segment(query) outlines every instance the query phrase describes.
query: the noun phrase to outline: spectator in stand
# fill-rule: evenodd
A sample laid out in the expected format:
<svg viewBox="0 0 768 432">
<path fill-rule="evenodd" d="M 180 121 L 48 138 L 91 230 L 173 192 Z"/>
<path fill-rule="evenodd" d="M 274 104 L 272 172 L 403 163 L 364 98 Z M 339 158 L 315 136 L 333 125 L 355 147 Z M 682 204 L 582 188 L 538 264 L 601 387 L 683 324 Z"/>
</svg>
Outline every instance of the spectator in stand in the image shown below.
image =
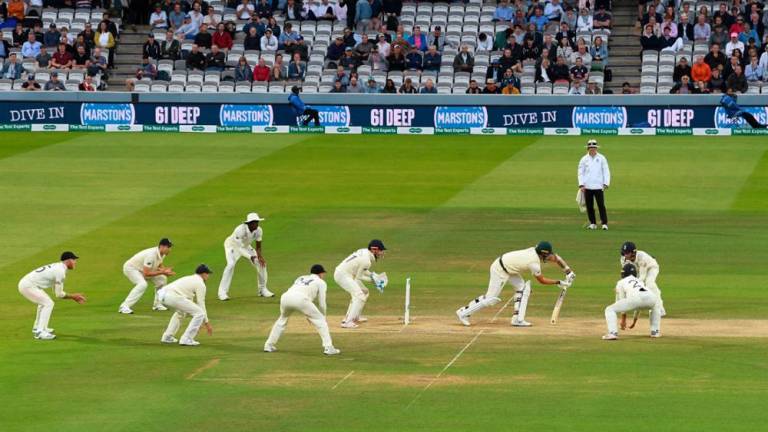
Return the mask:
<svg viewBox="0 0 768 432">
<path fill-rule="evenodd" d="M 338 62 L 344 53 L 346 48 L 344 44 L 342 36 L 338 36 L 334 41 L 327 49 L 326 59 L 330 60 L 334 62 Z"/>
<path fill-rule="evenodd" d="M 23 69 L 22 63 L 18 62 L 17 55 L 14 51 L 9 54 L 8 60 L 2 65 L 2 69 L 0 72 L 0 76 L 4 79 L 15 80 L 20 79 Z"/>
<path fill-rule="evenodd" d="M 57 29 L 55 23 L 50 23 L 48 30 L 44 34 L 43 40 L 43 44 L 47 47 L 56 47 L 60 40 L 61 36 Z"/>
<path fill-rule="evenodd" d="M 203 23 L 207 25 L 207 27 L 213 29 L 217 28 L 219 23 L 221 23 L 220 16 L 217 16 L 215 10 L 211 5 L 207 9 L 207 14 L 204 16 Z"/>
<path fill-rule="evenodd" d="M 173 5 L 173 9 L 168 15 L 167 21 L 169 25 L 173 28 L 177 29 L 181 27 L 184 23 L 185 18 L 186 14 L 182 9 L 180 3 L 176 3 Z"/>
<path fill-rule="evenodd" d="M 415 47 L 413 47 L 410 52 L 406 56 L 406 69 L 413 71 L 421 71 L 422 69 L 423 57 L 421 52 Z"/>
<path fill-rule="evenodd" d="M 735 67 L 741 65 L 741 56 L 739 50 L 734 50 L 733 56 L 729 58 L 727 63 L 723 72 L 723 77 L 727 80 L 730 76 L 730 75 L 734 73 Z"/>
<path fill-rule="evenodd" d="M 709 45 L 711 46 L 717 43 L 721 48 L 725 46 L 729 41 L 728 35 L 725 31 L 724 27 L 722 25 L 718 25 L 714 27 L 714 28 L 709 38 Z"/>
<path fill-rule="evenodd" d="M 137 68 L 135 78 L 130 78 L 126 80 L 125 84 L 128 91 L 134 91 L 136 81 L 140 81 L 143 79 L 148 79 L 152 80 L 156 79 L 157 75 L 157 69 L 155 65 L 151 63 L 149 57 L 143 57 L 141 65 Z"/>
<path fill-rule="evenodd" d="M 695 93 L 695 87 L 690 81 L 690 77 L 687 75 L 683 75 L 680 81 L 675 84 L 670 91 L 670 94 L 691 94 Z"/>
<path fill-rule="evenodd" d="M 369 40 L 368 35 L 363 34 L 361 38 L 361 42 L 357 44 L 354 48 L 354 54 L 359 60 L 359 62 L 363 63 L 367 62 L 369 55 L 373 48 L 374 44 Z"/>
<path fill-rule="evenodd" d="M 381 89 L 380 89 L 378 84 L 372 76 L 371 78 L 369 78 L 368 82 L 364 89 L 364 93 L 369 94 L 376 94 L 381 92 Z"/>
<path fill-rule="evenodd" d="M 49 81 L 45 84 L 44 89 L 46 91 L 66 91 L 66 86 L 65 88 L 64 83 L 59 80 L 58 76 L 58 72 L 54 71 L 50 73 L 50 77 Z"/>
<path fill-rule="evenodd" d="M 739 39 L 746 47 L 751 40 L 759 49 L 760 43 L 760 38 L 757 33 L 756 30 L 752 29 L 749 23 L 744 23 L 742 31 L 739 34 Z"/>
<path fill-rule="evenodd" d="M 28 40 L 23 44 L 21 51 L 23 58 L 36 58 L 40 53 L 41 43 L 37 41 L 35 34 L 33 32 L 29 32 L 28 36 Z"/>
<path fill-rule="evenodd" d="M 378 51 L 384 58 L 388 57 L 391 52 L 391 44 L 386 40 L 386 36 L 383 34 L 379 34 L 378 37 L 377 47 Z"/>
<path fill-rule="evenodd" d="M 349 83 L 349 80 L 350 74 L 347 73 L 343 67 L 339 66 L 337 69 L 336 75 L 334 75 L 334 81 L 340 81 L 345 88 Z"/>
<path fill-rule="evenodd" d="M 427 38 L 421 31 L 419 26 L 415 26 L 413 29 L 413 34 L 407 38 L 407 40 L 410 46 L 422 52 L 426 51 L 428 46 L 427 43 Z"/>
<path fill-rule="evenodd" d="M 764 77 L 764 68 L 759 65 L 758 57 L 751 57 L 750 62 L 745 69 L 744 75 L 746 79 L 749 83 L 754 83 L 758 81 L 762 81 Z"/>
<path fill-rule="evenodd" d="M 248 33 L 246 35 L 243 42 L 244 48 L 246 50 L 250 50 L 261 51 L 261 37 L 257 33 L 257 28 L 252 26 L 253 27 L 249 27 Z"/>
<path fill-rule="evenodd" d="M 561 18 L 564 13 L 564 10 L 559 0 L 552 0 L 547 2 L 544 8 L 544 14 L 550 22 L 560 22 Z"/>
<path fill-rule="evenodd" d="M 26 3 L 21 0 L 10 0 L 7 4 L 7 12 L 8 18 L 15 18 L 19 23 L 23 22 L 26 15 L 26 11 L 27 7 Z"/>
<path fill-rule="evenodd" d="M 561 19 L 560 27 L 562 30 L 562 24 L 566 24 L 568 29 L 573 29 L 577 27 L 578 20 L 578 16 L 574 11 L 574 9 L 569 7 L 564 14 Z"/>
<path fill-rule="evenodd" d="M 402 71 L 406 70 L 406 60 L 403 54 L 403 48 L 399 45 L 395 45 L 391 53 L 387 58 L 388 67 L 388 71 Z"/>
<path fill-rule="evenodd" d="M 397 88 L 396 88 L 393 80 L 388 78 L 385 83 L 385 85 L 381 91 L 381 93 L 390 94 L 396 94 L 397 92 Z"/>
<path fill-rule="evenodd" d="M 587 50 L 586 43 L 580 43 L 578 46 L 577 51 L 572 54 L 570 61 L 571 66 L 576 64 L 576 59 L 580 58 L 584 66 L 588 68 L 591 68 L 592 59 L 591 55 Z"/>
<path fill-rule="evenodd" d="M 391 46 L 399 46 L 404 49 L 402 50 L 405 52 L 409 51 L 411 47 L 411 44 L 406 40 L 403 32 L 398 32 L 395 38 L 392 42 Z"/>
<path fill-rule="evenodd" d="M 225 54 L 217 45 L 213 44 L 210 51 L 206 56 L 206 70 L 211 71 L 220 72 L 224 70 L 226 66 L 226 58 Z"/>
<path fill-rule="evenodd" d="M 44 36 L 44 34 L 42 30 L 42 24 L 38 21 L 36 21 L 32 29 L 28 30 L 27 37 L 32 32 L 35 36 L 37 41 L 42 43 Z"/>
<path fill-rule="evenodd" d="M 90 65 L 90 55 L 87 53 L 84 45 L 78 45 L 76 49 L 76 53 L 73 57 L 73 64 L 72 68 L 75 69 L 86 70 Z"/>
<path fill-rule="evenodd" d="M 342 37 L 345 48 L 352 48 L 360 42 L 360 37 L 353 32 L 349 27 L 345 27 L 343 33 Z"/>
<path fill-rule="evenodd" d="M 697 42 L 704 42 L 709 41 L 711 34 L 711 27 L 707 21 L 705 16 L 699 15 L 697 18 L 697 24 L 695 25 L 693 30 L 694 34 L 694 40 Z"/>
<path fill-rule="evenodd" d="M 549 58 L 542 58 L 539 64 L 537 65 L 535 73 L 535 82 L 551 83 L 553 81 L 551 77 L 553 72 L 551 63 Z"/>
<path fill-rule="evenodd" d="M 711 75 L 711 69 L 709 65 L 704 61 L 704 56 L 697 56 L 694 64 L 691 69 L 691 77 L 695 83 L 696 82 L 702 81 L 706 83 L 710 81 Z"/>
<path fill-rule="evenodd" d="M 538 45 L 536 45 L 533 38 L 527 37 L 526 36 L 521 53 L 521 60 L 525 63 L 535 63 L 541 56 L 541 51 Z"/>
<path fill-rule="evenodd" d="M 88 74 L 92 76 L 101 75 L 103 80 L 107 78 L 108 65 L 108 61 L 107 57 L 102 54 L 101 48 L 95 47 L 91 54 L 90 63 L 88 70 Z"/>
<path fill-rule="evenodd" d="M 388 64 L 387 60 L 379 51 L 378 47 L 375 45 L 369 56 L 368 60 L 367 65 L 371 67 L 372 71 L 379 71 L 386 72 L 388 69 Z"/>
<path fill-rule="evenodd" d="M 290 51 L 297 41 L 300 34 L 293 29 L 292 23 L 288 22 L 290 23 L 286 23 L 283 31 L 280 35 L 278 39 L 279 45 L 279 49 Z"/>
<path fill-rule="evenodd" d="M 339 59 L 338 65 L 349 71 L 355 71 L 358 65 L 358 61 L 354 54 L 352 48 L 348 47 L 345 50 L 344 55 Z"/>
<path fill-rule="evenodd" d="M 586 95 L 597 95 L 602 94 L 602 91 L 598 85 L 597 87 L 597 83 L 593 82 L 588 82 L 586 91 L 585 92 Z"/>
<path fill-rule="evenodd" d="M 258 4 L 256 5 L 254 13 L 257 16 L 262 19 L 267 19 L 273 17 L 272 7 L 271 0 L 268 4 L 267 0 L 260 0 Z"/>
<path fill-rule="evenodd" d="M 334 10 L 333 5 L 330 5 L 328 0 L 323 0 L 319 3 L 316 2 L 316 0 L 309 0 L 309 5 L 307 14 L 307 18 L 313 20 L 324 20 L 335 21 L 337 18 Z"/>
<path fill-rule="evenodd" d="M 82 37 L 86 45 L 86 50 L 91 51 L 95 46 L 95 33 L 92 28 L 91 22 L 86 22 L 84 30 L 78 34 L 78 38 Z"/>
<path fill-rule="evenodd" d="M 67 51 L 67 46 L 63 43 L 59 43 L 57 52 L 53 54 L 52 59 L 51 57 L 50 67 L 54 69 L 71 69 L 73 62 L 73 58 L 71 54 Z"/>
<path fill-rule="evenodd" d="M 198 33 L 200 28 L 193 23 L 190 14 L 186 14 L 184 19 L 183 24 L 177 28 L 175 34 L 179 35 L 187 40 L 194 40 Z"/>
<path fill-rule="evenodd" d="M 288 80 L 296 80 L 303 81 L 306 74 L 307 67 L 306 62 L 303 61 L 298 53 L 294 53 L 293 57 L 288 66 Z"/>
<path fill-rule="evenodd" d="M 333 86 L 329 92 L 330 93 L 346 93 L 346 89 L 342 84 L 341 82 L 337 81 L 335 82 L 334 82 Z"/>
<path fill-rule="evenodd" d="M 279 43 L 277 37 L 274 36 L 271 29 L 267 28 L 264 34 L 260 40 L 260 46 L 262 51 L 277 51 L 279 47 Z"/>
<path fill-rule="evenodd" d="M 161 58 L 160 51 L 160 44 L 156 41 L 153 33 L 149 33 L 146 41 L 142 47 L 142 55 L 152 59 L 158 60 Z"/>
<path fill-rule="evenodd" d="M 93 83 L 93 77 L 90 75 L 86 75 L 84 78 L 83 82 L 81 82 L 78 86 L 79 91 L 96 92 L 96 88 Z"/>
<path fill-rule="evenodd" d="M 499 94 L 501 93 L 499 88 L 496 83 L 496 82 L 493 78 L 489 78 L 486 80 L 486 84 L 485 86 L 482 90 L 482 94 Z"/>
<path fill-rule="evenodd" d="M 423 70 L 428 71 L 439 71 L 441 66 L 442 58 L 441 54 L 437 50 L 436 45 L 431 45 L 428 50 L 423 59 Z"/>
<path fill-rule="evenodd" d="M 592 47 L 590 49 L 590 54 L 592 58 L 591 69 L 594 70 L 604 70 L 607 65 L 608 61 L 608 50 L 603 42 L 602 37 L 596 36 L 593 41 Z"/>
<path fill-rule="evenodd" d="M 678 32 L 678 28 L 677 24 L 673 20 L 673 15 L 668 15 L 664 17 L 661 27 L 662 34 L 666 34 L 668 29 L 670 37 L 675 38 L 679 38 Z"/>
<path fill-rule="evenodd" d="M 418 92 L 415 86 L 413 86 L 412 79 L 410 78 L 406 78 L 404 82 L 401 86 L 398 92 L 400 94 L 414 94 L 418 93 Z"/>
<path fill-rule="evenodd" d="M 30 72 L 27 76 L 27 81 L 25 81 L 22 85 L 22 90 L 27 91 L 37 91 L 41 90 L 41 86 L 40 85 L 35 79 L 35 75 L 31 73 Z"/>
<path fill-rule="evenodd" d="M 265 30 L 266 32 L 266 29 L 271 29 L 272 32 L 275 37 L 279 39 L 281 32 L 281 28 L 277 22 L 275 17 L 271 16 L 267 19 Z"/>
<path fill-rule="evenodd" d="M 584 95 L 586 94 L 586 90 L 582 84 L 583 83 L 579 80 L 574 80 L 571 85 L 570 89 L 568 93 L 570 95 Z"/>
<path fill-rule="evenodd" d="M 677 33 L 678 37 L 682 38 L 684 42 L 694 42 L 694 25 L 691 23 L 689 21 L 688 15 L 684 14 L 680 14 L 680 21 L 677 25 Z"/>
<path fill-rule="evenodd" d="M 150 16 L 149 23 L 152 29 L 162 29 L 164 30 L 168 28 L 168 18 L 166 12 L 162 10 L 161 5 L 158 3 L 154 5 L 154 10 Z"/>
<path fill-rule="evenodd" d="M 109 30 L 109 26 L 106 22 L 102 21 L 99 25 L 99 29 L 96 33 L 95 38 L 95 43 L 96 47 L 100 47 L 102 51 L 107 53 L 109 66 L 110 68 L 114 66 L 114 54 L 113 50 L 116 44 L 115 39 L 113 35 Z"/>
<path fill-rule="evenodd" d="M 556 57 L 561 57 L 569 59 L 573 56 L 573 50 L 571 45 L 566 37 L 560 38 L 560 42 L 556 52 Z"/>
<path fill-rule="evenodd" d="M 502 22 L 511 21 L 514 15 L 514 11 L 512 7 L 510 7 L 507 0 L 500 0 L 497 5 L 493 17 L 493 21 L 500 21 Z"/>
<path fill-rule="evenodd" d="M 239 20 L 248 20 L 254 15 L 255 9 L 254 5 L 248 0 L 241 0 L 240 4 L 236 8 L 236 14 Z"/>
<path fill-rule="evenodd" d="M 570 72 L 567 64 L 564 57 L 558 56 L 556 64 L 552 66 L 551 71 L 552 72 L 548 72 L 549 76 L 553 83 L 564 82 L 570 82 Z"/>
<path fill-rule="evenodd" d="M 681 82 L 683 76 L 687 76 L 690 77 L 692 73 L 692 69 L 688 62 L 686 57 L 681 57 L 673 71 L 673 81 L 677 83 Z"/>
<path fill-rule="evenodd" d="M 27 37 L 27 32 L 24 30 L 22 21 L 17 23 L 12 34 L 12 43 L 13 47 L 20 48 L 25 41 L 26 43 Z"/>
<path fill-rule="evenodd" d="M 604 4 L 599 4 L 598 9 L 593 18 L 593 25 L 594 29 L 598 29 L 609 30 L 612 28 L 612 18 L 611 14 L 606 11 Z"/>
<path fill-rule="evenodd" d="M 727 60 L 725 56 L 720 50 L 720 45 L 716 43 L 710 47 L 710 51 L 705 57 L 705 62 L 709 65 L 711 70 L 720 69 L 721 73 L 725 68 Z"/>
<path fill-rule="evenodd" d="M 38 69 L 45 69 L 49 67 L 52 56 L 47 52 L 47 48 L 44 46 L 42 46 L 40 52 L 36 58 L 37 66 Z"/>
<path fill-rule="evenodd" d="M 234 76 L 235 82 L 253 82 L 253 73 L 248 63 L 246 58 L 241 55 L 238 61 L 238 65 L 234 69 Z"/>
<path fill-rule="evenodd" d="M 165 39 L 160 45 L 160 58 L 174 61 L 181 58 L 181 46 L 179 41 L 175 38 L 172 30 L 167 30 Z"/>
<path fill-rule="evenodd" d="M 629 95 L 634 94 L 634 91 L 630 85 L 630 83 L 628 82 L 624 82 L 622 85 L 621 95 Z"/>
<path fill-rule="evenodd" d="M 192 43 L 196 44 L 202 48 L 210 49 L 213 43 L 212 35 L 208 31 L 207 24 L 200 24 L 199 30 Z"/>
<path fill-rule="evenodd" d="M 349 84 L 346 89 L 346 92 L 349 93 L 361 94 L 365 92 L 365 91 L 364 87 L 360 84 L 359 85 L 358 79 L 355 75 L 350 78 Z"/>
<path fill-rule="evenodd" d="M 442 33 L 441 26 L 435 26 L 433 30 L 428 39 L 428 46 L 435 46 L 438 52 L 442 52 L 445 48 L 447 44 L 445 36 Z"/>
<path fill-rule="evenodd" d="M 733 73 L 729 75 L 726 81 L 726 88 L 732 88 L 736 92 L 742 93 L 746 93 L 748 89 L 748 83 L 742 69 L 741 65 L 736 64 L 733 68 Z"/>
<path fill-rule="evenodd" d="M 534 8 L 534 15 L 529 18 L 529 23 L 533 23 L 536 27 L 537 31 L 543 32 L 545 28 L 549 21 L 547 17 L 543 15 L 543 8 L 539 6 Z M 591 15 L 590 17 L 590 23 L 591 21 Z"/>
<path fill-rule="evenodd" d="M 472 73 L 474 66 L 474 58 L 469 51 L 469 46 L 465 44 L 466 45 L 462 45 L 461 50 L 458 55 L 456 55 L 454 59 L 453 64 L 454 71 L 459 72 L 465 72 Z"/>
<path fill-rule="evenodd" d="M 578 57 L 575 60 L 575 64 L 571 67 L 569 72 L 571 81 L 575 81 L 577 80 L 582 81 L 587 80 L 589 72 L 587 68 L 583 64 L 582 58 Z"/>
<path fill-rule="evenodd" d="M 587 8 L 582 8 L 579 16 L 577 22 L 577 31 L 582 32 L 592 32 L 594 28 L 594 22 L 593 17 L 590 12 Z"/>
<path fill-rule="evenodd" d="M 188 70 L 193 70 L 204 71 L 206 68 L 206 60 L 205 56 L 198 45 L 193 44 L 190 52 L 187 56 L 186 61 L 186 66 Z"/>
<path fill-rule="evenodd" d="M 368 30 L 373 16 L 373 10 L 371 4 L 371 0 L 351 0 L 350 3 L 353 4 L 355 9 L 353 22 L 347 25 L 356 25 L 357 32 L 363 32 Z"/>
<path fill-rule="evenodd" d="M 228 51 L 232 48 L 233 42 L 231 35 L 225 30 L 225 25 L 222 23 L 218 23 L 217 29 L 212 38 L 212 44 L 217 45 L 221 50 Z"/>
<path fill-rule="evenodd" d="M 508 95 L 518 95 L 521 93 L 520 92 L 519 88 L 514 85 L 512 81 L 507 81 L 506 83 L 501 90 L 501 94 Z"/>
<path fill-rule="evenodd" d="M 730 33 L 740 33 L 743 31 L 744 21 L 743 17 L 740 15 L 740 11 L 737 5 L 733 11 L 732 15 L 736 17 L 736 21 L 728 28 Z"/>
<path fill-rule="evenodd" d="M 267 66 L 264 58 L 260 58 L 257 65 L 253 69 L 253 81 L 265 82 L 269 80 L 271 69 Z"/>
<path fill-rule="evenodd" d="M 287 1 L 283 10 L 283 16 L 285 16 L 287 20 L 296 21 L 301 21 L 305 19 L 302 9 L 302 5 L 294 0 L 287 0 Z"/>
<path fill-rule="evenodd" d="M 477 51 L 492 51 L 494 44 L 493 40 L 485 33 L 480 33 L 478 37 L 477 44 Z"/>
<path fill-rule="evenodd" d="M 427 78 L 423 85 L 419 91 L 420 94 L 437 94 L 437 89 L 435 88 L 433 80 L 431 78 Z"/>
<path fill-rule="evenodd" d="M 283 63 L 282 64 L 282 59 L 279 54 L 276 56 L 275 63 L 272 65 L 270 75 L 270 81 L 277 82 L 283 81 L 287 80 L 287 69 Z"/>
<path fill-rule="evenodd" d="M 672 28 L 668 27 L 663 30 L 664 34 L 660 41 L 661 51 L 670 52 L 676 53 L 684 48 L 684 44 L 681 38 L 677 37 L 677 38 L 671 36 L 671 29 Z"/>
<path fill-rule="evenodd" d="M 735 49 L 737 49 L 741 52 L 745 51 L 744 50 L 744 43 L 738 39 L 739 35 L 737 32 L 730 32 L 730 41 L 726 44 L 725 53 L 726 57 L 731 57 Z"/>
</svg>

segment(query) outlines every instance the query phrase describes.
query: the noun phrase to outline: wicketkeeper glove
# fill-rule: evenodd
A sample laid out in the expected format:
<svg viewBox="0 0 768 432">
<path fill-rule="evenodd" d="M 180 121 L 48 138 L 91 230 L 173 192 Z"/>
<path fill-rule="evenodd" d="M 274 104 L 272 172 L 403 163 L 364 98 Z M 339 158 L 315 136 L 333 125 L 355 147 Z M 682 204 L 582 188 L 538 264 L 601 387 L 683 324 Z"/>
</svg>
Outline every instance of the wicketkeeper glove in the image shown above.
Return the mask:
<svg viewBox="0 0 768 432">
<path fill-rule="evenodd" d="M 384 292 L 384 288 L 387 286 L 388 282 L 388 278 L 386 273 L 382 273 L 372 273 L 372 279 L 374 283 L 376 288 L 382 293 Z"/>
</svg>

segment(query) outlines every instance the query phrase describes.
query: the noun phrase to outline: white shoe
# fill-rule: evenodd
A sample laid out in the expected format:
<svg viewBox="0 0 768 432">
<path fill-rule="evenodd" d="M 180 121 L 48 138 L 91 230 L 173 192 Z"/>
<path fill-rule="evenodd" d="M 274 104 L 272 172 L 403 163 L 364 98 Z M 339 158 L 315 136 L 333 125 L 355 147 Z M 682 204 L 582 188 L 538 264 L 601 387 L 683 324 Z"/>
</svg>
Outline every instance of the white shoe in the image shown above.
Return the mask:
<svg viewBox="0 0 768 432">
<path fill-rule="evenodd" d="M 55 330 L 51 328 L 47 328 L 43 331 L 50 333 L 55 333 Z M 33 336 L 34 335 L 40 332 L 36 329 L 32 329 Z"/>
<path fill-rule="evenodd" d="M 263 350 L 265 352 L 276 352 L 277 350 L 276 346 L 272 344 L 265 344 Z"/>
<path fill-rule="evenodd" d="M 660 332 L 660 330 L 655 330 L 657 331 L 652 331 L 650 335 L 651 338 L 660 338 L 662 336 Z"/>
<path fill-rule="evenodd" d="M 531 323 L 523 320 L 518 320 L 514 319 L 513 321 L 512 319 L 511 325 L 515 327 L 531 327 L 532 325 Z"/>
<path fill-rule="evenodd" d="M 602 224 L 601 229 L 604 230 L 608 230 L 608 225 L 606 224 Z"/>
<path fill-rule="evenodd" d="M 323 353 L 330 356 L 333 355 L 337 355 L 341 353 L 342 352 L 338 349 L 332 346 L 327 346 L 329 347 L 324 347 L 324 349 Z"/>
<path fill-rule="evenodd" d="M 159 304 L 159 305 L 153 307 L 152 310 L 155 311 L 166 311 L 169 309 L 163 305 Z"/>
<path fill-rule="evenodd" d="M 132 314 L 134 313 L 132 309 L 125 307 L 120 307 L 118 311 L 121 314 Z"/>
<path fill-rule="evenodd" d="M 264 288 L 259 290 L 259 296 L 267 298 L 274 297 L 274 293 L 273 293 L 266 288 Z"/>
<path fill-rule="evenodd" d="M 218 296 L 218 299 L 221 301 L 226 301 L 230 300 L 230 297 L 225 295 L 226 296 L 220 296 L 222 295 Z"/>
<path fill-rule="evenodd" d="M 45 331 L 40 331 L 42 332 L 39 332 L 34 335 L 34 339 L 41 340 L 52 340 L 56 338 L 56 335 L 53 334 Z"/>
<path fill-rule="evenodd" d="M 352 322 L 348 322 L 344 321 L 341 325 L 342 328 L 346 328 L 350 329 L 357 328 L 358 326 L 356 323 Z"/>
<path fill-rule="evenodd" d="M 201 344 L 199 342 L 192 339 L 187 339 L 183 338 L 179 341 L 179 345 L 188 346 L 197 346 Z"/>
<path fill-rule="evenodd" d="M 616 340 L 618 339 L 618 335 L 615 333 L 609 333 L 607 334 L 602 336 L 602 340 Z"/>
<path fill-rule="evenodd" d="M 178 342 L 178 340 L 172 335 L 163 335 L 161 339 L 161 343 L 168 344 L 174 344 Z"/>
<path fill-rule="evenodd" d="M 464 316 L 462 312 L 463 307 L 456 311 L 456 315 L 461 324 L 465 326 L 470 326 L 471 324 L 468 318 L 470 318 L 468 316 Z"/>
<path fill-rule="evenodd" d="M 587 229 L 592 230 L 596 230 L 597 228 L 595 224 L 591 224 L 589 225 L 588 225 Z"/>
<path fill-rule="evenodd" d="M 368 322 L 368 318 L 366 317 L 361 317 L 363 316 L 359 317 L 354 321 L 357 323 L 363 323 Z"/>
</svg>

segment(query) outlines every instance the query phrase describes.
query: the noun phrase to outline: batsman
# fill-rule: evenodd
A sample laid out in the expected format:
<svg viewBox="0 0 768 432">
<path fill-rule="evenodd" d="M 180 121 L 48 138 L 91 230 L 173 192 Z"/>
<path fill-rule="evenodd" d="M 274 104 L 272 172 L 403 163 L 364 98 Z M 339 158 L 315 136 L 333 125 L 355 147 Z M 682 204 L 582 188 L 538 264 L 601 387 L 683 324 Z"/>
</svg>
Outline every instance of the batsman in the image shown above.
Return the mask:
<svg viewBox="0 0 768 432">
<path fill-rule="evenodd" d="M 531 323 L 525 321 L 527 307 L 531 292 L 530 281 L 526 281 L 522 276 L 529 271 L 537 281 L 544 285 L 557 285 L 563 289 L 569 288 L 575 278 L 575 274 L 565 261 L 553 251 L 552 245 L 547 241 L 541 241 L 534 247 L 505 253 L 493 261 L 490 267 L 490 278 L 487 292 L 469 302 L 469 304 L 458 309 L 456 314 L 460 322 L 466 326 L 470 325 L 469 316 L 484 308 L 495 305 L 501 301 L 500 295 L 504 285 L 508 282 L 515 288 L 514 303 L 514 312 L 511 323 L 513 327 L 531 327 Z M 565 280 L 557 280 L 548 278 L 542 275 L 541 264 L 547 262 L 554 262 L 565 272 Z"/>
</svg>

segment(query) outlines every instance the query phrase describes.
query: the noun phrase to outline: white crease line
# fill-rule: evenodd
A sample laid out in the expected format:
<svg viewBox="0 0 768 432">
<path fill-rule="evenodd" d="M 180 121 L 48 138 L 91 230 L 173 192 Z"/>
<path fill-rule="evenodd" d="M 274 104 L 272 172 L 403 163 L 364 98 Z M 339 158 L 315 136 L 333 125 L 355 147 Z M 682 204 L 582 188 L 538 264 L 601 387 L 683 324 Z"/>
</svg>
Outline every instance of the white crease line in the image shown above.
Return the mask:
<svg viewBox="0 0 768 432">
<path fill-rule="evenodd" d="M 214 358 L 196 370 L 186 377 L 187 380 L 191 380 L 206 370 L 216 366 L 220 361 L 220 359 L 218 358 Z"/>
<path fill-rule="evenodd" d="M 514 294 L 497 312 L 493 317 L 491 321 L 489 322 L 493 323 L 497 320 L 498 316 L 507 308 L 510 302 L 514 299 Z"/>
<path fill-rule="evenodd" d="M 422 395 L 424 393 L 460 358 L 460 357 L 479 337 L 486 330 L 480 330 L 454 357 L 415 397 L 406 407 L 406 410 L 410 408 Z"/>
<path fill-rule="evenodd" d="M 336 389 L 338 387 L 345 381 L 354 374 L 354 371 L 350 371 L 350 372 L 338 381 L 331 389 L 332 390 Z"/>
</svg>

